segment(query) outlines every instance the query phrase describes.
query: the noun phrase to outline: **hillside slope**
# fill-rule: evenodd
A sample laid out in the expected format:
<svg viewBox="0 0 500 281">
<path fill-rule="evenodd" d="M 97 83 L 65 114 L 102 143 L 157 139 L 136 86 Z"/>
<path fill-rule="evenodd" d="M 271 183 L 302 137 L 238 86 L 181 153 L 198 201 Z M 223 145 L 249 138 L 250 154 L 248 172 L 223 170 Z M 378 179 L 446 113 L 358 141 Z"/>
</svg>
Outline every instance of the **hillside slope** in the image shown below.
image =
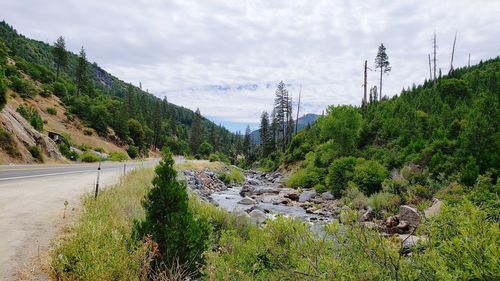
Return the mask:
<svg viewBox="0 0 500 281">
<path fill-rule="evenodd" d="M 170 103 L 140 89 L 113 76 L 94 63 L 87 62 L 83 51 L 79 56 L 66 51 L 68 63 L 57 76 L 53 53 L 54 47 L 46 43 L 26 38 L 5 22 L 0 22 L 0 42 L 5 48 L 10 63 L 3 62 L 4 83 L 24 101 L 30 104 L 29 100 L 37 101 L 38 95 L 47 96 L 56 95 L 55 103 L 63 106 L 57 111 L 78 123 L 74 128 L 89 127 L 100 137 L 85 141 L 85 135 L 73 133 L 72 139 L 76 144 L 98 142 L 99 147 L 122 151 L 126 149 L 135 156 L 136 152 L 146 156 L 151 149 L 161 148 L 166 145 L 176 154 L 197 154 L 200 146 L 204 142 L 210 143 L 210 151 L 224 153 L 234 158 L 238 152 L 241 138 L 190 110 Z M 59 123 L 66 120 L 54 118 L 61 115 L 57 114 L 43 120 L 48 122 L 48 128 L 54 128 L 58 133 L 69 129 Z M 45 112 L 46 108 L 37 108 L 37 112 Z M 194 122 L 195 136 L 192 136 Z"/>
</svg>

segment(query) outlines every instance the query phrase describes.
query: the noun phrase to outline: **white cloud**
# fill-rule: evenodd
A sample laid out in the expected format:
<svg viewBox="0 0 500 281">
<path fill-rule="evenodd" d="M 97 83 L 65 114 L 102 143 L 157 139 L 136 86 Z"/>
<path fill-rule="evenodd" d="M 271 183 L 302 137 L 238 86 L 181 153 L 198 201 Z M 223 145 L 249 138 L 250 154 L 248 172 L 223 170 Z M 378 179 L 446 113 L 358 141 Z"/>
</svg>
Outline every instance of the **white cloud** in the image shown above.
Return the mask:
<svg viewBox="0 0 500 281">
<path fill-rule="evenodd" d="M 431 51 L 431 35 L 436 29 L 439 45 L 439 65 L 444 71 L 448 71 L 453 35 L 458 32 L 455 66 L 466 65 L 469 52 L 473 63 L 499 55 L 500 37 L 500 2 L 496 1 L 361 1 L 306 1 L 227 1 L 219 0 L 189 1 L 185 0 L 169 1 L 154 0 L 130 1 L 64 1 L 34 0 L 18 1 L 0 0 L 2 17 L 22 33 L 36 39 L 52 42 L 61 34 L 66 38 L 69 48 L 76 52 L 82 45 L 86 47 L 89 58 L 120 78 L 143 86 L 159 96 L 167 96 L 170 101 L 194 109 L 199 107 L 204 115 L 231 125 L 240 123 L 239 129 L 243 129 L 246 123 L 256 123 L 261 112 L 271 108 L 276 83 L 282 80 L 292 85 L 289 91 L 297 97 L 299 85 L 302 85 L 304 112 L 320 113 L 328 104 L 359 104 L 362 92 L 362 69 L 365 59 L 372 66 L 378 45 L 383 42 L 386 47 L 393 70 L 384 80 L 384 94 L 395 95 L 404 87 L 421 82 L 428 76 L 427 54 Z M 369 73 L 369 86 L 378 84 L 376 73 Z M 241 85 L 258 85 L 253 90 Z"/>
</svg>

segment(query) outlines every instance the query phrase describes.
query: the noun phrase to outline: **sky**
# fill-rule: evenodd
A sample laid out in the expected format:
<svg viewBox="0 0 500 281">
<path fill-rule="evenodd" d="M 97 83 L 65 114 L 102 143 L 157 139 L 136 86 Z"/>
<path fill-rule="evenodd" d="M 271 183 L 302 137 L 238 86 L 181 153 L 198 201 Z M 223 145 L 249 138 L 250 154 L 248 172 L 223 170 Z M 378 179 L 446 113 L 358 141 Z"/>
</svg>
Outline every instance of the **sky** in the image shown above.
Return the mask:
<svg viewBox="0 0 500 281">
<path fill-rule="evenodd" d="M 203 115 L 233 131 L 244 130 L 247 124 L 257 129 L 260 113 L 272 110 L 275 87 L 283 79 L 296 104 L 301 90 L 301 113 L 321 113 L 330 105 L 348 104 L 359 105 L 363 94 L 363 72 L 364 60 L 372 70 L 378 47 L 382 42 L 386 46 L 392 71 L 383 77 L 383 94 L 389 96 L 399 94 L 402 88 L 421 83 L 429 76 L 428 54 L 432 52 L 433 32 L 437 35 L 437 66 L 445 73 L 449 70 L 453 39 L 456 32 L 457 38 L 454 67 L 467 65 L 470 52 L 471 64 L 500 55 L 500 1 L 426 0 L 389 1 L 345 0 L 318 1 L 304 0 L 256 0 L 252 1 L 192 0 L 115 0 L 0 0 L 0 18 L 28 37 L 52 43 L 61 35 L 65 38 L 69 50 L 77 53 L 81 46 L 85 47 L 89 59 L 124 81 L 139 85 L 161 98 L 166 97 L 171 102 L 194 110 L 198 107 Z M 378 84 L 379 73 L 368 71 L 368 88 Z"/>
</svg>

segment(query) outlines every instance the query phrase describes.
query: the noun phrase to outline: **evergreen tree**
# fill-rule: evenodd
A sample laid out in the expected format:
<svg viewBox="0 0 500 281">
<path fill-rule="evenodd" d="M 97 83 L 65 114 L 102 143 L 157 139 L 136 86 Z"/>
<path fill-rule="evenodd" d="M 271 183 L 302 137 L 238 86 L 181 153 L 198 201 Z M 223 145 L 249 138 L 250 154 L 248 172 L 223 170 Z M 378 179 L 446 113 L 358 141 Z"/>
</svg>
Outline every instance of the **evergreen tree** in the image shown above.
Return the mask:
<svg viewBox="0 0 500 281">
<path fill-rule="evenodd" d="M 389 65 L 388 55 L 386 53 L 386 49 L 385 47 L 382 43 L 379 47 L 377 55 L 375 59 L 375 68 L 380 69 L 380 85 L 379 89 L 380 93 L 380 97 L 379 100 L 383 99 L 382 98 L 382 86 L 383 74 L 391 71 L 391 67 Z"/>
<path fill-rule="evenodd" d="M 290 105 L 288 92 L 283 81 L 278 84 L 275 94 L 275 108 L 274 106 L 275 114 L 275 118 L 277 123 L 277 127 L 276 138 L 278 147 L 280 147 L 283 152 L 287 144 L 288 128 L 288 122 L 290 115 Z"/>
<path fill-rule="evenodd" d="M 199 149 L 200 145 L 202 142 L 202 134 L 203 136 L 202 127 L 202 123 L 201 125 L 202 119 L 201 114 L 199 109 L 197 109 L 194 115 L 191 127 L 190 142 L 191 153 L 195 155 L 199 153 Z"/>
<path fill-rule="evenodd" d="M 268 154 L 272 152 L 272 146 L 269 145 L 271 144 L 270 137 L 270 126 L 269 115 L 267 112 L 263 112 L 261 116 L 260 131 L 260 142 L 262 157 L 266 157 Z"/>
<path fill-rule="evenodd" d="M 85 51 L 83 47 L 82 47 L 78 58 L 76 72 L 76 83 L 77 95 L 79 95 L 82 90 L 85 90 L 88 85 L 88 78 L 89 80 L 88 73 L 88 62 L 87 60 Z"/>
<path fill-rule="evenodd" d="M 177 173 L 174 167 L 174 161 L 169 150 L 165 147 L 162 152 L 163 158 L 155 169 L 156 175 L 152 183 L 153 187 L 149 191 L 143 204 L 145 212 L 145 220 L 137 222 L 135 226 L 136 232 L 141 238 L 151 234 L 152 239 L 158 244 L 158 249 L 161 255 L 157 257 L 155 263 L 158 267 L 163 263 L 170 267 L 177 262 L 193 273 L 203 261 L 203 253 L 207 247 L 208 239 L 208 223 L 200 219 L 195 219 L 189 207 L 189 201 L 185 184 L 177 181 Z"/>
<path fill-rule="evenodd" d="M 245 132 L 244 140 L 243 144 L 244 152 L 247 157 L 250 156 L 251 150 L 251 140 L 250 138 L 251 130 L 249 125 L 247 125 Z"/>
<path fill-rule="evenodd" d="M 68 54 L 66 50 L 65 40 L 61 35 L 54 44 L 54 49 L 53 47 L 52 52 L 54 57 L 54 61 L 56 65 L 56 78 L 59 77 L 60 71 L 62 69 L 66 68 L 68 64 Z"/>
</svg>

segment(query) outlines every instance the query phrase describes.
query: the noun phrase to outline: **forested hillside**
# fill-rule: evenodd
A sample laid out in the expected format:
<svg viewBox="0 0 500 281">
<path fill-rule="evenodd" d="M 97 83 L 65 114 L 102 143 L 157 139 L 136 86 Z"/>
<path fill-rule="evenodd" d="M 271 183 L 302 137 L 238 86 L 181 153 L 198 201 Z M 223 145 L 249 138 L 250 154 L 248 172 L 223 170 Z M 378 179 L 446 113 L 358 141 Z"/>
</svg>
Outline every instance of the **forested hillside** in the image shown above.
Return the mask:
<svg viewBox="0 0 500 281">
<path fill-rule="evenodd" d="M 377 100 L 375 95 L 360 107 L 348 106 L 329 106 L 326 115 L 319 118 L 315 125 L 300 132 L 294 136 L 286 151 L 274 157 L 287 166 L 295 167 L 295 171 L 289 179 L 288 184 L 295 187 L 314 188 L 320 192 L 329 191 L 338 197 L 349 196 L 361 190 L 361 196 L 370 196 L 371 201 L 384 197 L 387 207 L 403 203 L 416 204 L 428 202 L 435 196 L 443 198 L 450 194 L 465 195 L 471 191 L 471 187 L 481 185 L 481 190 L 472 189 L 474 201 L 495 206 L 498 211 L 498 195 L 500 186 L 497 182 L 500 171 L 500 57 L 473 66 L 457 69 L 448 75 L 402 91 L 399 96 Z"/>
<path fill-rule="evenodd" d="M 63 103 L 66 108 L 68 118 L 75 116 L 82 120 L 92 128 L 101 136 L 122 146 L 128 147 L 129 154 L 133 157 L 137 154 L 146 154 L 149 148 L 160 148 L 167 144 L 174 153 L 207 156 L 218 151 L 234 158 L 240 149 L 242 138 L 211 122 L 197 112 L 172 104 L 119 79 L 108 73 L 96 64 L 87 61 L 83 46 L 79 55 L 66 51 L 64 40 L 61 36 L 53 46 L 27 38 L 19 33 L 5 22 L 0 22 L 0 42 L 11 61 L 3 61 L 1 68 L 4 76 L 2 84 L 4 88 L 10 88 L 24 99 L 30 99 L 37 95 L 56 95 Z"/>
</svg>

